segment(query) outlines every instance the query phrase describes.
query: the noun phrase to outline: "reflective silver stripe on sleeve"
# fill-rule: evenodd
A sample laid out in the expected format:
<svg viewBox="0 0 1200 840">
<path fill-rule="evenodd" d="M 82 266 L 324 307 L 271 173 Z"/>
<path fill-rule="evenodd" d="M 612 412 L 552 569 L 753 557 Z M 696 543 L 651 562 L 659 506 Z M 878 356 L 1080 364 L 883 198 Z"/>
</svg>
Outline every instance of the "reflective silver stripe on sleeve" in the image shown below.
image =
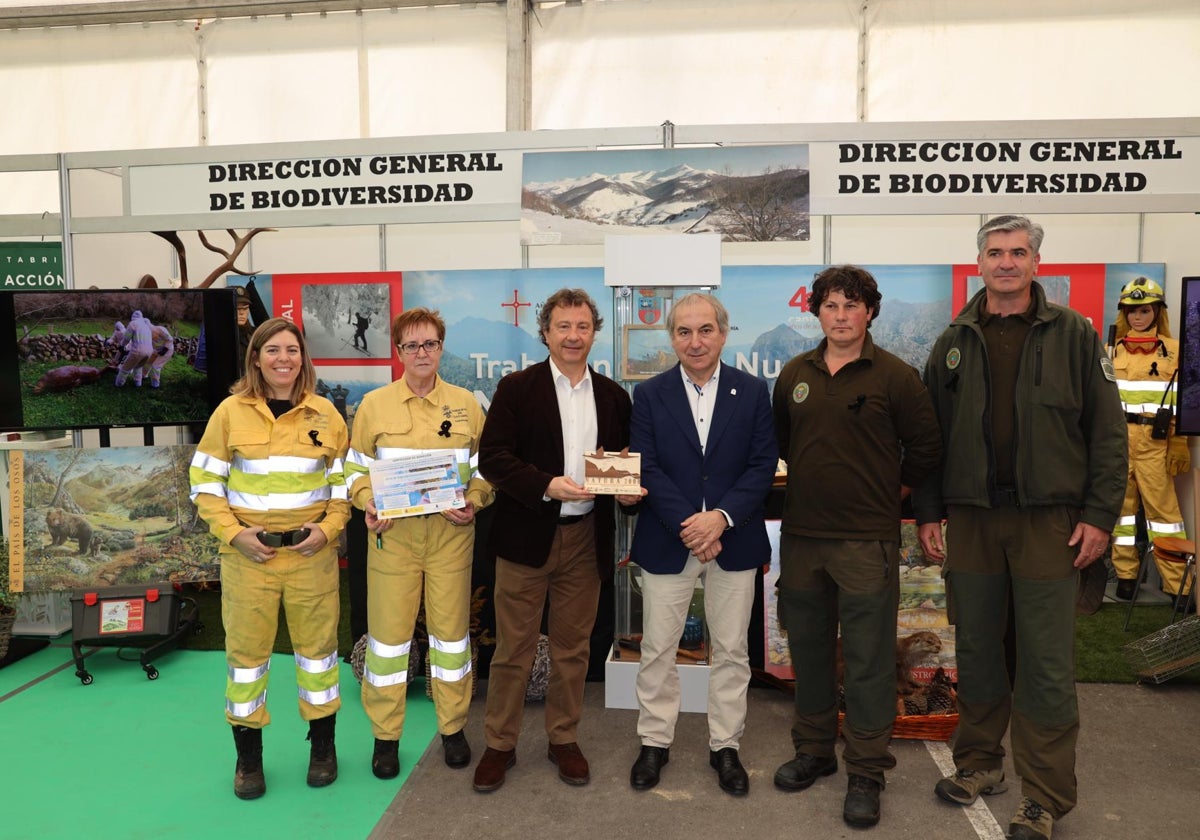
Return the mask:
<svg viewBox="0 0 1200 840">
<path fill-rule="evenodd" d="M 346 478 L 346 482 L 349 494 L 355 492 L 357 485 L 362 481 L 370 482 L 370 478 L 369 473 L 348 472 Z"/>
<path fill-rule="evenodd" d="M 347 461 L 350 463 L 365 469 L 369 469 L 369 465 L 376 459 L 354 448 L 349 448 L 347 455 Z"/>
<path fill-rule="evenodd" d="M 226 485 L 219 482 L 211 482 L 202 484 L 192 485 L 190 490 L 189 499 L 194 503 L 197 496 L 201 494 L 208 494 L 223 498 L 227 496 L 226 489 Z"/>
<path fill-rule="evenodd" d="M 199 469 L 217 476 L 228 476 L 230 471 L 230 462 L 202 452 L 196 451 L 190 464 L 190 467 Z"/>
</svg>

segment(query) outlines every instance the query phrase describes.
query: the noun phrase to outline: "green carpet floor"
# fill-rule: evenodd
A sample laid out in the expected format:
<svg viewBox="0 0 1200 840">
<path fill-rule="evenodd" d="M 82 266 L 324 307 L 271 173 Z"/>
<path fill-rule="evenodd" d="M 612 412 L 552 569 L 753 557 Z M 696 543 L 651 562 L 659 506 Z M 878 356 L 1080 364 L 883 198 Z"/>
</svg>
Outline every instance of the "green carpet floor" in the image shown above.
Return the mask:
<svg viewBox="0 0 1200 840">
<path fill-rule="evenodd" d="M 84 687 L 75 675 L 68 641 L 62 640 L 0 670 L 0 725 L 5 769 L 0 787 L 0 837 L 10 840 L 93 837 L 146 838 L 254 838 L 296 837 L 367 838 L 436 733 L 435 713 L 420 681 L 410 687 L 406 725 L 400 751 L 402 775 L 396 780 L 378 781 L 369 770 L 373 739 L 349 665 L 341 665 L 343 700 L 337 727 L 339 779 L 326 789 L 311 789 L 305 783 L 308 751 L 307 726 L 298 718 L 293 660 L 287 655 L 273 657 L 269 698 L 274 721 L 264 732 L 264 760 L 268 791 L 262 799 L 244 803 L 232 795 L 235 748 L 223 716 L 224 660 L 221 651 L 175 651 L 156 660 L 160 678 L 150 682 L 135 661 L 121 661 L 115 648 L 97 648 L 86 661 L 95 683 Z"/>
</svg>

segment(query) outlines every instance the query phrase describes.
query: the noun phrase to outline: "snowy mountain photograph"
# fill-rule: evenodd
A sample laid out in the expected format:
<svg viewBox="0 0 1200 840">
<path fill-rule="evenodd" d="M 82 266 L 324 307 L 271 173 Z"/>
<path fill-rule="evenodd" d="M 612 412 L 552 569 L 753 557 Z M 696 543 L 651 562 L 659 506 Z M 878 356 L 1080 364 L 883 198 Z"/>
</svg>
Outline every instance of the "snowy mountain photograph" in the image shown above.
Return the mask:
<svg viewBox="0 0 1200 840">
<path fill-rule="evenodd" d="M 594 244 L 611 234 L 646 233 L 719 233 L 727 241 L 789 241 L 810 239 L 808 147 L 804 145 L 532 153 L 524 154 L 521 226 L 522 244 Z"/>
</svg>

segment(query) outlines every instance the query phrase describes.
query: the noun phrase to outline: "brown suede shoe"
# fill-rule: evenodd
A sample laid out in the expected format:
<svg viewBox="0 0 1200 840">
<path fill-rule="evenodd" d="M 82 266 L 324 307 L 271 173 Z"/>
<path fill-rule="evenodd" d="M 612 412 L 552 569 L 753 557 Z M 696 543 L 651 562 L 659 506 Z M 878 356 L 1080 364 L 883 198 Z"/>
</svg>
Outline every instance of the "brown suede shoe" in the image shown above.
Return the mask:
<svg viewBox="0 0 1200 840">
<path fill-rule="evenodd" d="M 589 766 L 577 743 L 567 744 L 549 744 L 548 749 L 548 758 L 559 767 L 559 779 L 569 784 L 580 785 L 587 784 L 590 780 Z"/>
<path fill-rule="evenodd" d="M 504 784 L 506 771 L 516 763 L 515 750 L 497 750 L 487 746 L 475 770 L 473 785 L 474 789 L 479 792 L 488 792 L 496 790 Z"/>
</svg>

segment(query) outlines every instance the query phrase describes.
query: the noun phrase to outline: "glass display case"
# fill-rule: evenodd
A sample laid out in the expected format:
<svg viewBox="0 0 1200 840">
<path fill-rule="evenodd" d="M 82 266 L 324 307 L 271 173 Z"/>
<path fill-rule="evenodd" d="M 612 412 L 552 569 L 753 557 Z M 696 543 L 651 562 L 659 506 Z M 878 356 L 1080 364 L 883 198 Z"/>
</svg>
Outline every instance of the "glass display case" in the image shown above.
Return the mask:
<svg viewBox="0 0 1200 840">
<path fill-rule="evenodd" d="M 639 661 L 643 621 L 641 578 L 645 572 L 635 563 L 629 561 L 617 566 L 615 582 L 615 633 L 613 656 L 615 660 L 635 663 Z M 709 635 L 704 613 L 704 598 L 703 581 L 697 580 L 682 634 L 678 644 L 677 663 L 681 665 L 709 665 Z"/>
</svg>

